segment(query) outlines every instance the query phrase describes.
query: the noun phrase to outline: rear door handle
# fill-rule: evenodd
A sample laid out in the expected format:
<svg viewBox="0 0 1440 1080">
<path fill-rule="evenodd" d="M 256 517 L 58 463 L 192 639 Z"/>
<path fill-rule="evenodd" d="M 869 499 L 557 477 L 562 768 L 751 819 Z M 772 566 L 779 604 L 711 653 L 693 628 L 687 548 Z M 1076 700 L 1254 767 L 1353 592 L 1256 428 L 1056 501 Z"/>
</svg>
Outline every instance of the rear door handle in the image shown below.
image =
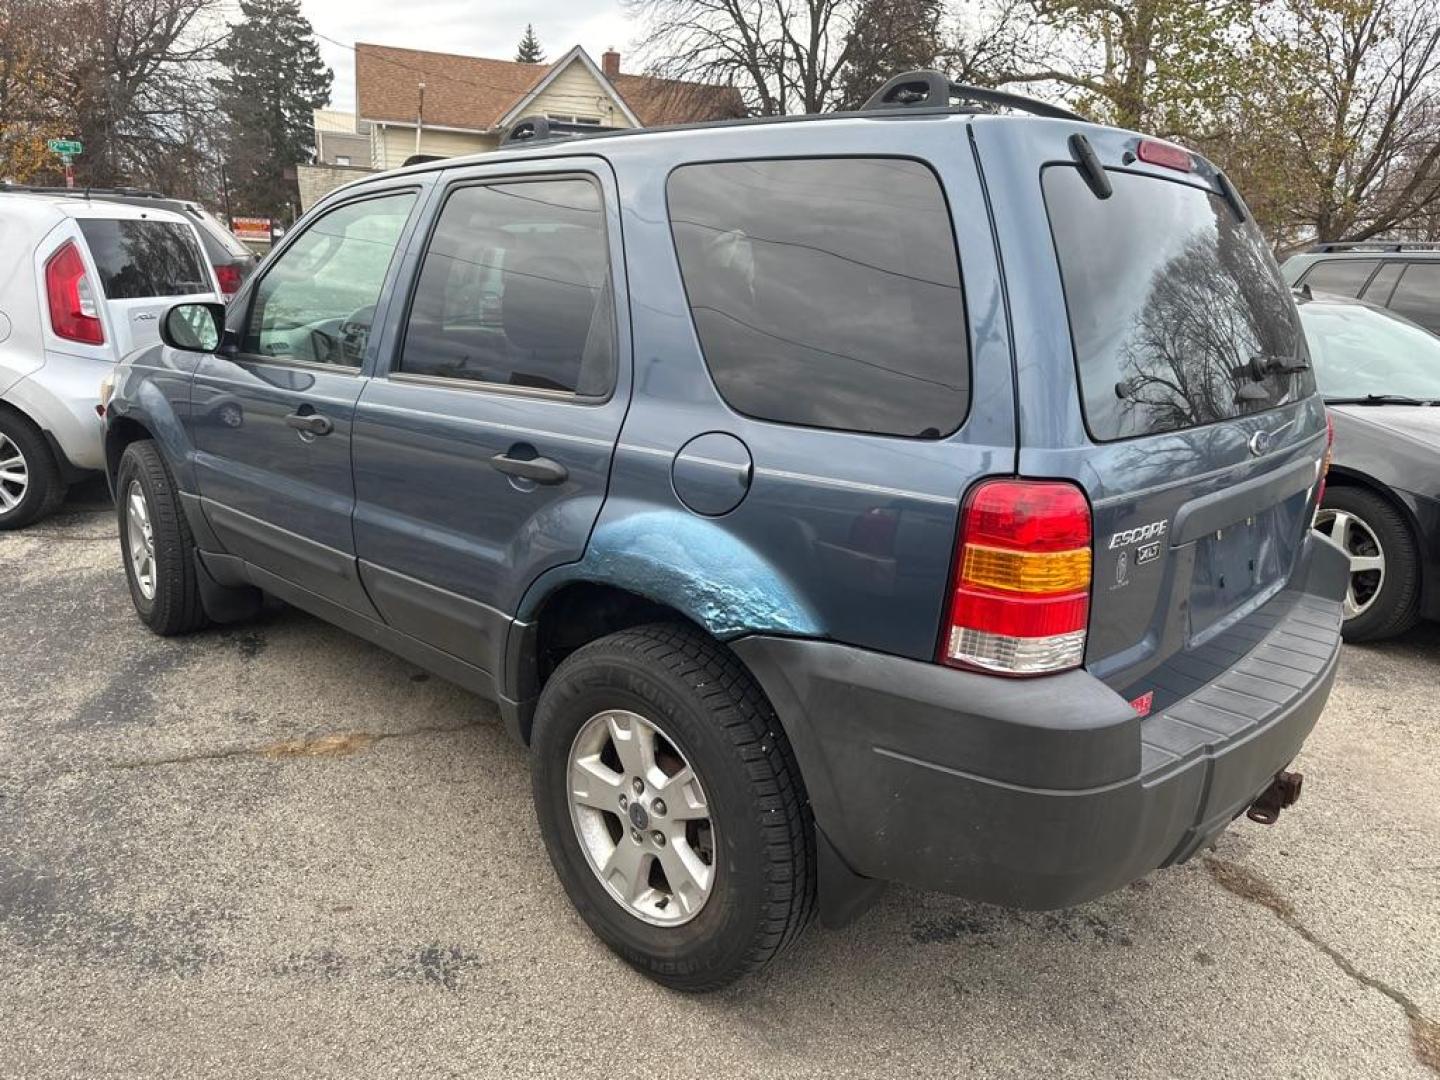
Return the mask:
<svg viewBox="0 0 1440 1080">
<path fill-rule="evenodd" d="M 490 457 L 490 464 L 498 471 L 542 484 L 550 485 L 562 483 L 568 478 L 568 471 L 565 466 L 551 459 L 540 457 L 525 459 L 513 457 L 504 452 Z"/>
<path fill-rule="evenodd" d="M 299 432 L 313 436 L 330 434 L 334 429 L 334 424 L 328 417 L 315 413 L 294 413 L 286 415 L 285 420 L 286 424 Z"/>
</svg>

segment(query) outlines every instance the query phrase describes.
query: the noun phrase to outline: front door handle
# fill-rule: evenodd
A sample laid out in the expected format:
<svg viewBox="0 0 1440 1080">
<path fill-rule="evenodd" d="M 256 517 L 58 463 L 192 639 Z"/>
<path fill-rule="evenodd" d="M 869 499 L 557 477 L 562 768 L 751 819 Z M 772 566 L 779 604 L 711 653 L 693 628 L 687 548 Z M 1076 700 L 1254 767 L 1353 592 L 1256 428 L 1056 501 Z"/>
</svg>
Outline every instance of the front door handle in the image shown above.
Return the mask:
<svg viewBox="0 0 1440 1080">
<path fill-rule="evenodd" d="M 565 466 L 551 459 L 540 457 L 525 459 L 513 457 L 506 453 L 501 453 L 490 457 L 490 464 L 497 470 L 510 475 L 530 480 L 536 483 L 550 485 L 562 483 L 568 478 L 568 471 Z"/>
<path fill-rule="evenodd" d="M 287 425 L 305 435 L 313 436 L 330 434 L 334 429 L 334 424 L 329 418 L 317 413 L 294 413 L 286 415 L 285 420 Z"/>
</svg>

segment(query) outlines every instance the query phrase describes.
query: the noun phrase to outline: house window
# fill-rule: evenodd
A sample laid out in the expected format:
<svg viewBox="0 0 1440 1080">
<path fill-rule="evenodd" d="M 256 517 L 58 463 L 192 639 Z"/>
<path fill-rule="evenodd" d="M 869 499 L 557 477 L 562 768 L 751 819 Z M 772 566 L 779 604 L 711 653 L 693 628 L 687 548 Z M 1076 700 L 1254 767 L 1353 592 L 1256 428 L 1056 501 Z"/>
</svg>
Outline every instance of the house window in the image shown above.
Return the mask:
<svg viewBox="0 0 1440 1080">
<path fill-rule="evenodd" d="M 338 166 L 351 166 L 351 158 L 347 155 L 337 155 L 334 163 Z"/>
<path fill-rule="evenodd" d="M 599 117 L 585 116 L 565 115 L 547 114 L 547 119 L 553 122 L 573 123 L 573 124 L 598 126 L 602 123 Z"/>
</svg>

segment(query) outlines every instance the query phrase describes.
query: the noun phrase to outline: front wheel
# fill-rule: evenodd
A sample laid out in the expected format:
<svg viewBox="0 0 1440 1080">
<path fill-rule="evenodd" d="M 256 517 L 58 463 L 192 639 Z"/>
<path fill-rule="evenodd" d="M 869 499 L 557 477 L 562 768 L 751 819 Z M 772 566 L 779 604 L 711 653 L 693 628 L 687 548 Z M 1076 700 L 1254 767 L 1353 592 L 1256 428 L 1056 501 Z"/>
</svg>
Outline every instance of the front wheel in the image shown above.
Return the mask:
<svg viewBox="0 0 1440 1080">
<path fill-rule="evenodd" d="M 815 909 L 814 830 L 794 756 L 768 702 L 737 658 L 721 645 L 686 626 L 659 624 L 612 634 L 573 653 L 545 685 L 535 720 L 533 791 L 540 827 L 560 881 L 590 929 L 632 966 L 664 985 L 690 992 L 716 989 L 761 966 L 799 936 Z"/>
<path fill-rule="evenodd" d="M 1350 575 L 1343 606 L 1342 634 L 1347 641 L 1360 642 L 1383 639 L 1400 634 L 1418 621 L 1419 563 L 1415 545 L 1404 517 L 1392 504 L 1373 492 L 1358 487 L 1338 486 L 1327 489 L 1323 505 L 1315 517 L 1315 527 L 1340 545 L 1350 559 Z"/>
<path fill-rule="evenodd" d="M 116 485 L 117 511 L 123 560 L 133 603 L 139 617 L 153 632 L 166 637 L 199 629 L 207 623 L 200 597 L 193 539 L 171 473 L 152 441 L 138 441 L 127 446 L 118 468 Z"/>
</svg>

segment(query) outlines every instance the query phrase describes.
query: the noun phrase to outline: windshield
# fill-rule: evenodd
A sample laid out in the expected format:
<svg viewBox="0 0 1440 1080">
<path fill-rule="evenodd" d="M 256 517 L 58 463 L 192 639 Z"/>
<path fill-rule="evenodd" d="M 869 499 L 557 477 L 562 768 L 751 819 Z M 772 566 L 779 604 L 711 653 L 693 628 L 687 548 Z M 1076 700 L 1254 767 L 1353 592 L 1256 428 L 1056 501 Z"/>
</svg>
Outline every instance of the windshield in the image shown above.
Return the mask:
<svg viewBox="0 0 1440 1080">
<path fill-rule="evenodd" d="M 1314 364 L 1316 380 L 1324 397 L 1363 398 L 1369 395 L 1390 395 L 1428 400 L 1440 400 L 1440 337 L 1392 314 L 1359 304 L 1305 303 L 1300 306 L 1301 319 Z"/>
<path fill-rule="evenodd" d="M 1240 221 L 1220 195 L 1186 183 L 1114 171 L 1108 173 L 1114 190 L 1111 198 L 1097 199 L 1074 166 L 1046 167 L 1042 182 L 1062 278 L 1087 425 L 1093 438 L 1103 441 L 1189 428 L 1267 410 L 1313 393 L 1292 300 L 1261 234 L 1251 220 Z"/>
</svg>

